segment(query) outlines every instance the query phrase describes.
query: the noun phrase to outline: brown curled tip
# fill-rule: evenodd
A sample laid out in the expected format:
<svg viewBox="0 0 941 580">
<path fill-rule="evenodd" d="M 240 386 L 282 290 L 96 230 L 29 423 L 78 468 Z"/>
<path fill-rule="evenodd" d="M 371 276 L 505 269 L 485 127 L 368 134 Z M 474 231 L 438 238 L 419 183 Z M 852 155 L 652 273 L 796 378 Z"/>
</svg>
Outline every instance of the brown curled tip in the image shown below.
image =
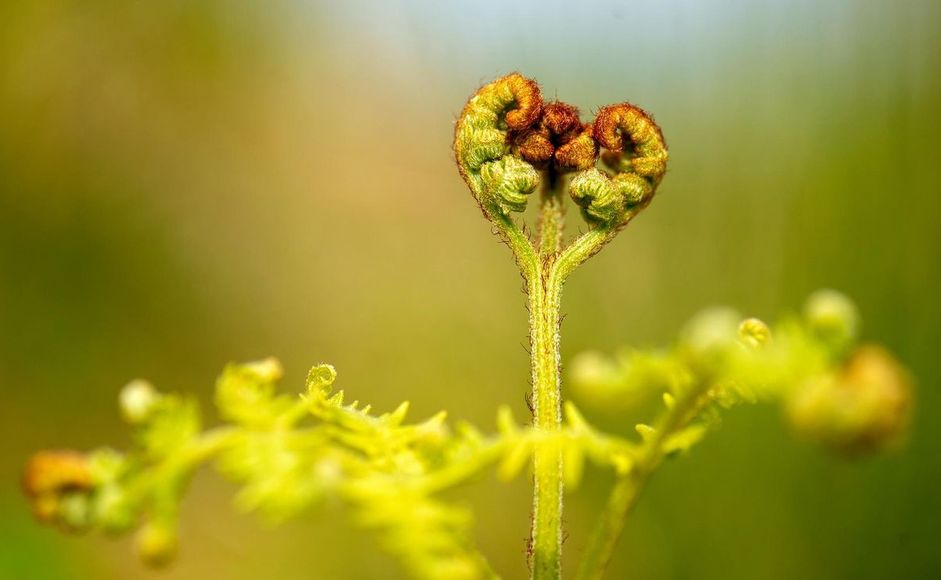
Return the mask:
<svg viewBox="0 0 941 580">
<path fill-rule="evenodd" d="M 85 456 L 73 451 L 44 451 L 34 454 L 27 464 L 22 483 L 25 493 L 32 498 L 69 491 L 83 490 L 91 488 L 93 483 L 92 474 Z"/>
<path fill-rule="evenodd" d="M 53 494 L 65 491 L 88 489 L 92 486 L 92 474 L 84 455 L 71 451 L 41 451 L 31 457 L 26 466 L 26 471 L 23 475 L 23 489 L 29 497 L 36 497 L 47 494 Z"/>
<path fill-rule="evenodd" d="M 559 101 L 555 101 L 545 105 L 541 119 L 541 123 L 552 135 L 561 136 L 581 126 L 578 109 L 573 106 L 567 104 Z"/>
<path fill-rule="evenodd" d="M 59 518 L 60 502 L 63 496 L 72 492 L 83 492 L 93 488 L 93 476 L 85 456 L 73 451 L 43 451 L 34 455 L 27 464 L 22 481 L 23 490 L 30 500 L 34 516 L 42 522 L 56 522 Z M 63 520 L 58 522 L 68 529 L 70 527 Z"/>
<path fill-rule="evenodd" d="M 536 130 L 527 130 L 518 136 L 515 140 L 520 156 L 525 160 L 535 165 L 541 165 L 552 159 L 555 148 L 548 136 L 544 131 Z"/>
<path fill-rule="evenodd" d="M 592 125 L 584 125 L 580 122 L 578 108 L 559 101 L 554 101 L 545 105 L 535 126 L 531 129 L 511 134 L 513 142 L 521 158 L 539 167 L 545 167 L 550 161 L 554 161 L 555 168 L 561 170 L 574 170 L 585 169 L 594 166 L 597 156 L 597 147 L 592 135 Z"/>
<path fill-rule="evenodd" d="M 625 150 L 624 135 L 630 140 L 630 144 L 634 149 L 649 148 L 662 149 L 665 153 L 666 147 L 660 128 L 647 113 L 640 108 L 629 103 L 621 103 L 603 107 L 596 116 L 594 127 L 594 138 L 604 147 L 610 150 L 620 151 Z"/>
<path fill-rule="evenodd" d="M 593 128 L 591 124 L 586 124 L 575 136 L 560 146 L 555 153 L 555 160 L 558 167 L 567 169 L 584 170 L 595 166 L 597 155 L 597 146 L 592 134 Z"/>
<path fill-rule="evenodd" d="M 512 73 L 502 79 L 514 97 L 516 107 L 505 114 L 507 127 L 512 130 L 522 130 L 531 126 L 539 119 L 543 106 L 543 102 L 540 89 L 536 82 L 517 73 Z"/>
</svg>

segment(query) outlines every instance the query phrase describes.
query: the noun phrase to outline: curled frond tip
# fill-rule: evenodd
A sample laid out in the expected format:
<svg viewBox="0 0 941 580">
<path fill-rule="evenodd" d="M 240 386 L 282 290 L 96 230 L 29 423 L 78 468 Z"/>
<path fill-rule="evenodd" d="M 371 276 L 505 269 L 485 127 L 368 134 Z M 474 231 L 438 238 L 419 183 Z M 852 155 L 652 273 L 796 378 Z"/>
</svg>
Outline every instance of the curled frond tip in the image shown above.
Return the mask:
<svg viewBox="0 0 941 580">
<path fill-rule="evenodd" d="M 582 209 L 584 217 L 592 224 L 620 228 L 650 201 L 666 170 L 668 154 L 661 130 L 649 115 L 634 105 L 623 103 L 602 107 L 593 123 L 583 123 L 576 107 L 560 101 L 544 103 L 538 84 L 518 73 L 512 73 L 483 86 L 468 101 L 457 123 L 454 147 L 460 171 L 488 218 L 525 210 L 529 195 L 541 182 L 543 172 L 548 172 L 550 184 L 558 174 L 573 173 L 569 189 L 573 199 Z M 610 173 L 597 167 L 598 153 Z"/>
</svg>

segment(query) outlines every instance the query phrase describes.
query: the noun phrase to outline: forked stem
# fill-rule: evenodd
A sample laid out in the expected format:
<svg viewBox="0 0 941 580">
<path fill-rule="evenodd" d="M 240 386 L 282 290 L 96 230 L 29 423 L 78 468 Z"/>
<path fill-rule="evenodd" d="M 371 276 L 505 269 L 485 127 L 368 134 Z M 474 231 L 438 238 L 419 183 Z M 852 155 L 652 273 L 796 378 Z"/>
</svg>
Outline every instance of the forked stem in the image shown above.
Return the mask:
<svg viewBox="0 0 941 580">
<path fill-rule="evenodd" d="M 564 220 L 561 192 L 557 186 L 561 180 L 554 179 L 547 183 L 542 192 L 538 232 L 538 258 L 535 270 L 528 275 L 529 327 L 530 338 L 533 423 L 535 428 L 548 432 L 558 431 L 561 427 L 560 339 L 559 334 L 561 284 L 552 284 L 549 275 L 562 244 Z M 561 577 L 562 509 L 562 468 L 560 451 L 552 445 L 540 445 L 534 452 L 532 543 L 532 578 L 537 579 L 555 580 Z"/>
<path fill-rule="evenodd" d="M 595 229 L 582 236 L 565 249 L 561 250 L 564 226 L 560 182 L 556 181 L 554 186 L 543 191 L 538 243 L 539 255 L 535 271 L 527 275 L 528 288 L 534 428 L 550 433 L 561 430 L 562 415 L 561 410 L 560 344 L 561 297 L 564 281 L 571 272 L 614 236 L 609 230 Z M 534 479 L 532 537 L 532 579 L 537 580 L 557 580 L 561 577 L 563 487 L 561 450 L 553 445 L 539 445 L 534 452 Z"/>
<path fill-rule="evenodd" d="M 633 216 L 649 202 L 666 168 L 667 150 L 658 126 L 640 109 L 627 103 L 603 107 L 591 124 L 582 124 L 576 107 L 560 102 L 544 103 L 538 83 L 514 72 L 481 87 L 468 101 L 455 127 L 454 151 L 460 172 L 484 213 L 513 252 L 526 282 L 530 315 L 533 427 L 547 436 L 544 441 L 554 441 L 561 426 L 560 343 L 559 333 L 561 292 L 564 281 L 573 270 L 604 246 Z M 561 577 L 562 455 L 556 443 L 537 445 L 534 454 L 534 491 L 531 545 L 533 579 L 557 580 Z M 566 188 L 592 229 L 563 249 L 564 219 L 563 192 Z M 510 214 L 524 212 L 530 195 L 539 184 L 543 183 L 537 240 L 531 240 Z M 605 163 L 617 174 L 612 176 L 596 167 L 602 147 L 611 154 Z"/>
</svg>

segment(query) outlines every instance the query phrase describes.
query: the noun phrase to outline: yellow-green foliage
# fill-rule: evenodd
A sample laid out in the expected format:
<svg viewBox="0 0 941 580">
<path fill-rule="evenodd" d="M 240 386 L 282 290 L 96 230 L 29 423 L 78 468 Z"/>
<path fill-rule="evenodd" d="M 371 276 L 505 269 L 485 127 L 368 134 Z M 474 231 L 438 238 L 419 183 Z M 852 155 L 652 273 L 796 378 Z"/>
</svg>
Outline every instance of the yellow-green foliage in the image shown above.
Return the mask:
<svg viewBox="0 0 941 580">
<path fill-rule="evenodd" d="M 142 559 L 158 564 L 167 562 L 175 549 L 178 502 L 193 471 L 212 460 L 221 473 L 242 485 L 234 501 L 241 510 L 258 512 L 273 523 L 298 515 L 330 497 L 348 503 L 359 523 L 380 533 L 383 546 L 400 557 L 417 578 L 475 578 L 491 573 L 470 542 L 472 517 L 466 509 L 435 499 L 435 493 L 467 480 L 494 463 L 501 478 L 510 479 L 526 469 L 537 447 L 555 447 L 563 456 L 565 483 L 573 488 L 579 482 L 586 458 L 626 479 L 634 470 L 652 471 L 663 458 L 689 449 L 717 424 L 719 411 L 740 403 L 783 402 L 797 432 L 843 451 L 862 452 L 892 444 L 904 431 L 910 402 L 906 373 L 883 351 L 871 346 L 855 348 L 855 311 L 844 297 L 829 291 L 811 297 L 804 316 L 784 319 L 772 330 L 756 319 L 744 319 L 731 309 L 714 309 L 698 315 L 685 327 L 674 347 L 658 351 L 627 350 L 612 358 L 586 352 L 575 359 L 569 374 L 576 397 L 588 404 L 623 411 L 648 399 L 660 401 L 660 418 L 636 425 L 637 439 L 631 440 L 595 431 L 570 401 L 565 404 L 565 426 L 555 433 L 517 424 L 506 408 L 499 410 L 496 433 L 486 436 L 466 423 L 450 428 L 443 412 L 418 423 L 406 423 L 407 402 L 390 413 L 372 414 L 369 407 L 344 403 L 344 392 L 332 390 L 337 373 L 328 364 L 311 368 L 304 393 L 289 395 L 276 390 L 282 371 L 276 359 L 226 367 L 216 384 L 216 403 L 225 425 L 200 432 L 200 415 L 194 400 L 157 392 L 149 384 L 134 380 L 121 393 L 121 411 L 134 430 L 135 447 L 124 454 L 105 448 L 81 455 L 70 452 L 44 452 L 34 457 L 28 471 L 38 516 L 69 529 L 119 532 L 138 527 L 137 546 Z"/>
<path fill-rule="evenodd" d="M 856 346 L 857 315 L 854 305 L 842 295 L 828 289 L 811 296 L 802 315 L 786 317 L 772 329 L 756 318 L 745 318 L 730 308 L 716 308 L 704 311 L 688 323 L 674 346 L 660 350 L 625 349 L 611 358 L 590 351 L 577 356 L 568 373 L 575 396 L 594 408 L 624 413 L 653 401 L 661 401 L 661 418 L 652 425 L 669 423 L 670 429 L 661 442 L 668 453 L 687 449 L 716 424 L 719 411 L 743 403 L 771 402 L 781 404 L 794 431 L 846 453 L 873 451 L 895 444 L 904 433 L 911 404 L 909 379 L 903 368 L 885 351 L 872 345 Z M 637 429 L 646 440 L 658 430 L 643 423 Z"/>
</svg>

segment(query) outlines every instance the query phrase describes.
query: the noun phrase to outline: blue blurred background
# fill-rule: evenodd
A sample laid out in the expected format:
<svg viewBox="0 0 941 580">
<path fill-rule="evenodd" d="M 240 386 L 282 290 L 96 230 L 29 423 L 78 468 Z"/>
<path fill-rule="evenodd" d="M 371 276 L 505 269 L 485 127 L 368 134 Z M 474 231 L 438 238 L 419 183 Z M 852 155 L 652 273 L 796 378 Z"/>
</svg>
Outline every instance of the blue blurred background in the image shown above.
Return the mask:
<svg viewBox="0 0 941 580">
<path fill-rule="evenodd" d="M 407 398 L 416 417 L 447 408 L 453 417 L 492 427 L 495 407 L 508 402 L 522 418 L 528 378 L 524 302 L 514 264 L 479 215 L 451 160 L 452 121 L 480 83 L 515 69 L 539 80 L 546 94 L 581 106 L 587 120 L 599 106 L 628 99 L 655 114 L 671 146 L 671 169 L 654 203 L 618 240 L 573 277 L 565 295 L 564 360 L 583 350 L 667 343 L 684 320 L 704 305 L 730 303 L 751 315 L 773 318 L 819 287 L 838 287 L 859 302 L 867 337 L 888 344 L 919 378 L 918 407 L 909 446 L 897 454 L 860 462 L 841 461 L 791 438 L 774 408 L 737 408 L 707 442 L 657 475 L 626 530 L 611 578 L 941 578 L 937 525 L 941 520 L 941 395 L 941 299 L 941 4 L 933 1 L 385 2 L 12 0 L 0 9 L 0 578 L 395 578 L 401 571 L 335 507 L 274 530 L 231 509 L 232 486 L 209 473 L 198 476 L 184 505 L 181 557 L 169 571 L 150 572 L 136 561 L 128 539 L 68 538 L 35 523 L 17 487 L 22 464 L 36 448 L 129 443 L 116 409 L 116 393 L 129 379 L 144 376 L 163 389 L 196 392 L 209 411 L 213 378 L 226 362 L 276 355 L 286 364 L 288 384 L 299 385 L 311 363 L 331 361 L 349 393 L 384 410 Z M 523 577 L 529 512 L 528 481 L 500 484 L 489 477 L 453 495 L 475 506 L 480 546 L 506 578 Z M 571 572 L 604 496 L 608 479 L 596 474 L 567 500 L 567 566 Z M 630 433 L 630 425 L 595 411 L 590 417 L 611 431 Z"/>
</svg>

